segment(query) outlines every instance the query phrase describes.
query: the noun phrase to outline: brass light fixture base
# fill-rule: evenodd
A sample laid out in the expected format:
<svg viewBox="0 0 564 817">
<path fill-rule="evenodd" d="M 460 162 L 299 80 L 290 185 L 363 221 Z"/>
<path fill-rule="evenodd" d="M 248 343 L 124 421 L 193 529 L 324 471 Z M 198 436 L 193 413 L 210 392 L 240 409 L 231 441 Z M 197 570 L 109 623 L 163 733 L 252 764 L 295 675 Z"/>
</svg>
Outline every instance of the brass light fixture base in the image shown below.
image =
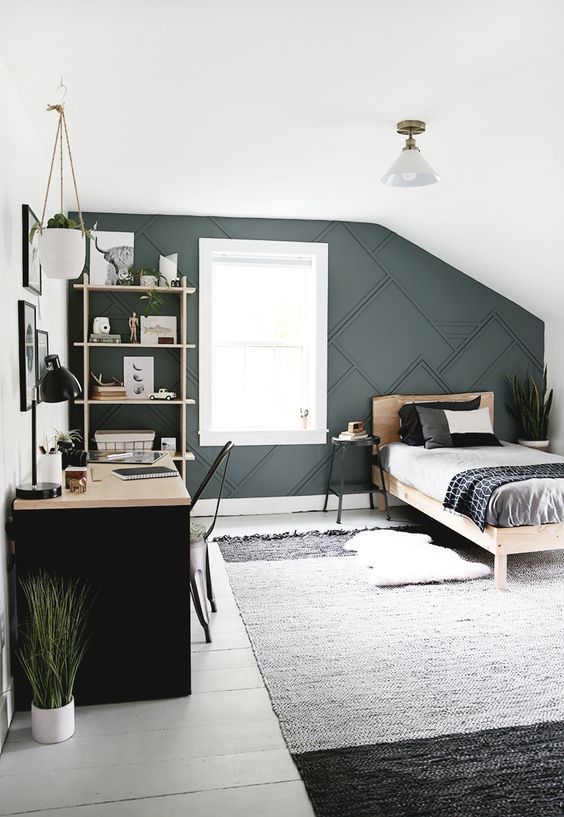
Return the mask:
<svg viewBox="0 0 564 817">
<path fill-rule="evenodd" d="M 425 132 L 426 126 L 425 122 L 420 120 L 402 120 L 397 125 L 397 132 L 400 134 L 409 136 L 418 135 Z"/>
</svg>

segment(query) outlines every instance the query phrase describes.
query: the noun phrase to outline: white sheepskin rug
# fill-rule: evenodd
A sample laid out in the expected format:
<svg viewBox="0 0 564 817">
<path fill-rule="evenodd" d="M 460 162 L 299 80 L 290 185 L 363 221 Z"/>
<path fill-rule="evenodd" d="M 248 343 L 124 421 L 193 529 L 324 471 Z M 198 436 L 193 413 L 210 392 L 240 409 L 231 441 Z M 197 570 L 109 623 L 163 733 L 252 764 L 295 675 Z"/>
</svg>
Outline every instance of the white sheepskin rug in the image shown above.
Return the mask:
<svg viewBox="0 0 564 817">
<path fill-rule="evenodd" d="M 388 586 L 431 583 L 449 581 L 462 581 L 486 577 L 492 572 L 486 564 L 465 561 L 455 551 L 434 545 L 430 537 L 424 534 L 383 529 L 364 531 L 356 535 L 344 545 L 344 549 L 355 552 L 362 565 L 371 568 L 369 579 L 371 583 L 377 586 Z"/>
</svg>

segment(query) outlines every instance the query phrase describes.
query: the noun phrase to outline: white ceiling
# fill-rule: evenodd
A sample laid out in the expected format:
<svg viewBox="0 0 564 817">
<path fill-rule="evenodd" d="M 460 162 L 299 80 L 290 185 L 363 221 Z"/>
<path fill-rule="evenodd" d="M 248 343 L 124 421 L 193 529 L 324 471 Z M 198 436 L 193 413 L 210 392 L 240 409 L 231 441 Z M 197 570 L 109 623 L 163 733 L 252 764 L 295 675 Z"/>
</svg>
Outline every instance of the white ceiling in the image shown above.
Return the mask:
<svg viewBox="0 0 564 817">
<path fill-rule="evenodd" d="M 0 0 L 2 55 L 48 156 L 54 135 L 55 114 L 44 112 L 62 73 L 69 88 L 67 114 L 84 210 L 359 220 L 382 223 L 546 319 L 561 319 L 564 303 L 562 201 L 564 166 L 559 140 L 564 126 L 564 3 L 560 0 L 217 0 L 99 0 L 93 3 Z M 418 140 L 425 156 L 441 175 L 442 183 L 426 188 L 397 190 L 380 184 L 380 178 L 403 146 L 394 124 L 401 118 L 426 119 L 429 131 Z"/>
</svg>

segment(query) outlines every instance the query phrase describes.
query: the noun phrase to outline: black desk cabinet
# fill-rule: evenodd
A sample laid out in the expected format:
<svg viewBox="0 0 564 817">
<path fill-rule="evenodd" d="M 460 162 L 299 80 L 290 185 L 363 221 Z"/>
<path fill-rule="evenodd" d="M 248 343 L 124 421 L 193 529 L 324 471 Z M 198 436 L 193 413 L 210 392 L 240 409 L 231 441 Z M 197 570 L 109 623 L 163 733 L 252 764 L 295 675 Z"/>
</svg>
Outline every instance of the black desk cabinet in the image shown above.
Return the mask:
<svg viewBox="0 0 564 817">
<path fill-rule="evenodd" d="M 77 577 L 88 581 L 92 589 L 92 604 L 88 621 L 90 644 L 76 679 L 75 702 L 82 705 L 184 696 L 190 693 L 189 521 L 189 508 L 185 506 L 156 506 L 133 507 L 27 510 L 15 512 L 16 574 L 18 580 L 35 573 L 40 569 L 67 577 Z M 30 688 L 16 658 L 14 662 L 16 702 L 18 710 L 30 707 Z M 25 600 L 18 582 L 17 599 L 18 621 L 25 620 Z"/>
</svg>

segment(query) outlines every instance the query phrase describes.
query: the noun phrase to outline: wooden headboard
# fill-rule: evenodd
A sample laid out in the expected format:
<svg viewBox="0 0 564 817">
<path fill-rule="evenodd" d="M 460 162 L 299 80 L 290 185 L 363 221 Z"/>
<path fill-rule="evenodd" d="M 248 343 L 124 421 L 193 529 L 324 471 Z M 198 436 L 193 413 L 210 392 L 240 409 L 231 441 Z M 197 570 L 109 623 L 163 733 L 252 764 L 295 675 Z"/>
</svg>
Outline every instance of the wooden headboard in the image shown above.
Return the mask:
<svg viewBox="0 0 564 817">
<path fill-rule="evenodd" d="M 373 397 L 373 434 L 380 436 L 382 445 L 392 442 L 400 441 L 399 431 L 400 423 L 398 411 L 405 403 L 416 402 L 441 401 L 467 401 L 479 396 L 481 397 L 480 407 L 489 409 L 493 427 L 494 417 L 494 392 L 473 392 L 471 393 L 427 395 L 401 395 L 397 394 Z"/>
</svg>

